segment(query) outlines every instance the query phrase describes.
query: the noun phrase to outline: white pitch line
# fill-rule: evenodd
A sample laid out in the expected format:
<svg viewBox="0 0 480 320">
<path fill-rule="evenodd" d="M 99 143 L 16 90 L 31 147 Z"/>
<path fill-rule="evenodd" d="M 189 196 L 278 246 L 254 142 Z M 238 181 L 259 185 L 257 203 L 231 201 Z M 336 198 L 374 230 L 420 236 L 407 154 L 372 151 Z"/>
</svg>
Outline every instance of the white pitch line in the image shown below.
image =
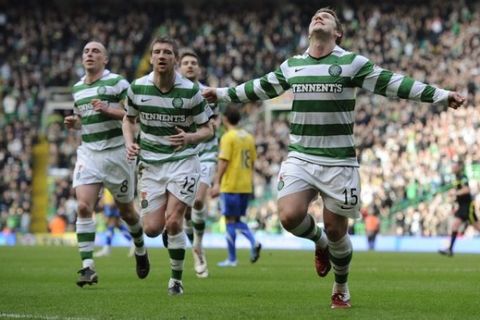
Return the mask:
<svg viewBox="0 0 480 320">
<path fill-rule="evenodd" d="M 23 319 L 31 319 L 52 320 L 95 320 L 95 318 L 75 317 L 50 316 L 46 315 L 25 314 L 15 313 L 6 313 L 0 312 L 0 318 L 4 318 Z"/>
</svg>

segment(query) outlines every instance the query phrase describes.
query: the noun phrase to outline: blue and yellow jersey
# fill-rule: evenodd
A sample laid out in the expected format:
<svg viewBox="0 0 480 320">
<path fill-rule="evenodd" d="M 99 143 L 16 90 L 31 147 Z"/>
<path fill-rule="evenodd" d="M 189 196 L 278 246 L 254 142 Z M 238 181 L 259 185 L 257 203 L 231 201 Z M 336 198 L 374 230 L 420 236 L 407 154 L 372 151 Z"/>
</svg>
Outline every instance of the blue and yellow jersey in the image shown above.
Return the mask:
<svg viewBox="0 0 480 320">
<path fill-rule="evenodd" d="M 103 203 L 104 205 L 111 206 L 115 204 L 115 202 L 113 196 L 108 189 L 104 188 L 103 195 Z"/>
<path fill-rule="evenodd" d="M 219 158 L 228 161 L 227 169 L 222 178 L 220 188 L 220 192 L 225 193 L 253 193 L 253 178 L 254 162 L 256 159 L 255 141 L 252 135 L 243 129 L 231 129 L 222 136 L 220 143 L 220 147 Z"/>
</svg>

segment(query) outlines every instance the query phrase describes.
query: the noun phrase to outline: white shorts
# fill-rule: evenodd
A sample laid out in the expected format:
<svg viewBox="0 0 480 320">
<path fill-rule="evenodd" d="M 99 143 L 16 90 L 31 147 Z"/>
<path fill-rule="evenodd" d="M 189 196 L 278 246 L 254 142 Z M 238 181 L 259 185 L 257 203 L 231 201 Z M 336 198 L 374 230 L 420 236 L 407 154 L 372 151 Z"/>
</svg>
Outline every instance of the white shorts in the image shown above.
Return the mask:
<svg viewBox="0 0 480 320">
<path fill-rule="evenodd" d="M 200 182 L 205 184 L 211 187 L 213 183 L 214 175 L 215 177 L 216 163 L 214 162 L 201 162 L 200 165 L 201 165 L 200 178 Z"/>
<path fill-rule="evenodd" d="M 355 219 L 359 217 L 359 212 L 361 199 L 360 198 L 361 191 L 359 171 L 357 167 L 341 167 L 325 166 L 304 161 L 297 158 L 287 157 L 287 159 L 282 163 L 277 182 L 278 193 L 277 198 L 279 199 L 287 195 L 310 189 L 317 190 L 320 194 L 326 208 L 334 213 L 351 218 Z"/>
<path fill-rule="evenodd" d="M 83 185 L 102 183 L 112 194 L 116 201 L 123 203 L 131 202 L 134 198 L 135 186 L 134 174 L 135 170 L 135 161 L 127 161 L 125 147 L 121 146 L 116 148 L 100 151 L 93 151 L 81 145 L 77 150 L 77 161 L 74 169 L 73 178 L 73 188 Z"/>
<path fill-rule="evenodd" d="M 141 212 L 142 215 L 147 214 L 163 206 L 166 201 L 166 194 L 167 190 L 177 198 L 191 208 L 195 199 L 196 192 L 198 185 L 200 174 L 200 162 L 197 156 L 193 156 L 188 158 L 172 162 L 168 162 L 159 164 L 149 164 L 142 161 L 139 165 L 139 193 Z"/>
</svg>

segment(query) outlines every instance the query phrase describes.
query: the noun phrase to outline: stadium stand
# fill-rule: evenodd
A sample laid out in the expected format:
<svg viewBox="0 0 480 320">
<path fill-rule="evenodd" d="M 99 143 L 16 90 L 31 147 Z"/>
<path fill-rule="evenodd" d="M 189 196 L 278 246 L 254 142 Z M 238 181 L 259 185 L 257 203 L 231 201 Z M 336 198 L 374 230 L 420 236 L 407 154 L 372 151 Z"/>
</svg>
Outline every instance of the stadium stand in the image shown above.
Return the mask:
<svg viewBox="0 0 480 320">
<path fill-rule="evenodd" d="M 213 86 L 232 85 L 273 70 L 287 56 L 306 51 L 307 35 L 301 33 L 317 5 L 307 1 L 232 2 L 218 7 L 218 1 L 176 2 L 136 1 L 121 7 L 113 5 L 113 1 L 39 1 L 27 0 L 10 3 L 0 10 L 0 229 L 20 232 L 43 231 L 56 213 L 66 217 L 71 230 L 75 216 L 75 200 L 70 188 L 70 178 L 79 139 L 75 132 L 67 132 L 61 124 L 62 116 L 69 112 L 67 108 L 60 107 L 42 117 L 47 104 L 53 101 L 51 87 L 72 85 L 81 75 L 81 62 L 78 54 L 87 40 L 98 39 L 106 44 L 110 54 L 110 69 L 124 75 L 130 81 L 148 70 L 148 44 L 154 34 L 168 34 L 197 51 L 205 68 L 203 81 Z M 362 93 L 357 101 L 355 131 L 362 176 L 362 197 L 365 210 L 378 212 L 382 218 L 382 233 L 402 235 L 447 235 L 452 206 L 447 191 L 451 177 L 451 164 L 458 159 L 464 161 L 476 196 L 480 192 L 480 149 L 477 143 L 480 137 L 480 3 L 476 1 L 428 1 L 421 4 L 409 0 L 400 2 L 388 1 L 373 5 L 364 1 L 345 1 L 337 8 L 346 28 L 344 47 L 364 54 L 383 67 L 448 88 L 462 90 L 469 99 L 466 108 L 452 113 L 440 107 L 386 99 Z M 281 232 L 275 205 L 276 176 L 288 143 L 288 115 L 283 110 L 273 111 L 271 122 L 265 122 L 264 108 L 255 104 L 246 104 L 243 110 L 249 117 L 248 126 L 255 134 L 259 158 L 256 167 L 256 200 L 250 211 L 251 225 L 258 229 L 274 233 Z M 49 201 L 43 217 L 33 207 L 34 162 L 42 160 L 42 151 L 34 157 L 33 146 L 43 142 L 48 141 L 43 152 L 49 167 L 48 189 Z M 316 204 L 310 209 L 320 218 L 320 207 Z M 352 229 L 362 233 L 362 223 L 357 223 Z M 35 219 L 44 221 L 35 225 Z"/>
</svg>

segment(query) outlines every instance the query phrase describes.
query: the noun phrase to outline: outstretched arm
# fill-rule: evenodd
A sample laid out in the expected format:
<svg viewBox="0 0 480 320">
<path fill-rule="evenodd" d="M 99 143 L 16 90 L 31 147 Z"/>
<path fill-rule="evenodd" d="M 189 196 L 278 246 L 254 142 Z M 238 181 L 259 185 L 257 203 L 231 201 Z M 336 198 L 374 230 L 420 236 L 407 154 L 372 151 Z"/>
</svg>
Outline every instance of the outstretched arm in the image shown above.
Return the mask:
<svg viewBox="0 0 480 320">
<path fill-rule="evenodd" d="M 414 80 L 410 77 L 395 73 L 375 65 L 365 57 L 357 55 L 353 63 L 356 72 L 352 78 L 353 83 L 357 86 L 374 93 L 389 97 L 395 97 L 417 101 L 433 103 L 443 103 L 455 109 L 461 106 L 466 99 L 458 93 L 438 88 L 419 81 Z"/>
<path fill-rule="evenodd" d="M 287 62 L 286 60 L 278 69 L 267 74 L 260 78 L 248 81 L 235 87 L 225 88 L 205 88 L 202 94 L 209 103 L 214 103 L 218 101 L 223 102 L 237 102 L 235 103 L 271 99 L 280 95 L 291 87 L 290 86 L 285 77 Z"/>
</svg>

